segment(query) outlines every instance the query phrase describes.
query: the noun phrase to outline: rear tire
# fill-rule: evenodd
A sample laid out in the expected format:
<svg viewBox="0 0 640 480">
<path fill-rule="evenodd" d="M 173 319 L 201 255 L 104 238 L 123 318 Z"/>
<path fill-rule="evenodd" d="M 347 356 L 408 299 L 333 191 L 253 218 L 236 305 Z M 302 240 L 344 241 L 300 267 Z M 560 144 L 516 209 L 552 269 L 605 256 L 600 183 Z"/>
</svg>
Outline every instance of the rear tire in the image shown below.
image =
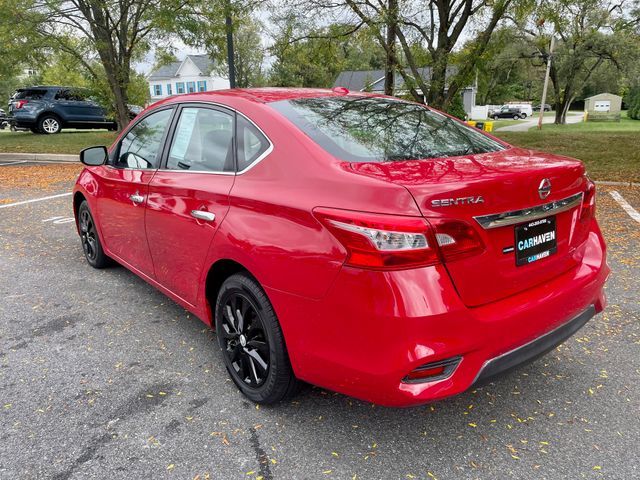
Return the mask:
<svg viewBox="0 0 640 480">
<path fill-rule="evenodd" d="M 291 397 L 298 391 L 299 381 L 295 378 L 289 359 L 282 331 L 270 301 L 256 280 L 243 272 L 231 276 L 224 282 L 217 297 L 215 311 L 215 328 L 225 365 L 230 376 L 240 391 L 252 401 L 261 404 L 272 404 Z"/>
<path fill-rule="evenodd" d="M 60 119 L 56 116 L 51 114 L 46 114 L 39 119 L 37 128 L 41 132 L 45 134 L 56 134 L 60 132 L 62 127 Z"/>
<path fill-rule="evenodd" d="M 90 211 L 87 201 L 83 200 L 78 209 L 78 229 L 80 233 L 81 242 L 86 260 L 91 266 L 97 269 L 101 269 L 110 265 L 111 259 L 105 254 L 101 244 L 95 223 Z"/>
</svg>

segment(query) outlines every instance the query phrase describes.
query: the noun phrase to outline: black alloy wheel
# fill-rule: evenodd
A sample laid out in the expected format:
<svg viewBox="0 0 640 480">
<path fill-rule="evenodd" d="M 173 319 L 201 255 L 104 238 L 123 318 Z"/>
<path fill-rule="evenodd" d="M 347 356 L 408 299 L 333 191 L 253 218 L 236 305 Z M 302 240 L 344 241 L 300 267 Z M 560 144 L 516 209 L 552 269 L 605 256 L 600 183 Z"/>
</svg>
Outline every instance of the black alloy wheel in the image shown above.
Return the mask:
<svg viewBox="0 0 640 480">
<path fill-rule="evenodd" d="M 225 353 L 238 379 L 254 389 L 261 386 L 268 377 L 270 356 L 268 342 L 265 332 L 265 328 L 258 312 L 258 308 L 254 305 L 251 299 L 242 291 L 236 291 L 226 297 L 223 307 L 222 329 L 220 333 L 224 339 L 225 345 Z"/>
<path fill-rule="evenodd" d="M 104 253 L 99 238 L 94 221 L 86 201 L 83 201 L 78 210 L 78 228 L 85 257 L 88 263 L 95 268 L 103 268 L 108 265 L 109 259 Z"/>
<path fill-rule="evenodd" d="M 293 374 L 280 325 L 269 301 L 259 284 L 247 274 L 239 273 L 231 276 L 223 284 L 218 295 L 215 312 L 215 326 L 225 365 L 233 381 L 243 394 L 254 402 L 266 404 L 275 403 L 291 396 L 297 391 L 298 382 Z"/>
</svg>

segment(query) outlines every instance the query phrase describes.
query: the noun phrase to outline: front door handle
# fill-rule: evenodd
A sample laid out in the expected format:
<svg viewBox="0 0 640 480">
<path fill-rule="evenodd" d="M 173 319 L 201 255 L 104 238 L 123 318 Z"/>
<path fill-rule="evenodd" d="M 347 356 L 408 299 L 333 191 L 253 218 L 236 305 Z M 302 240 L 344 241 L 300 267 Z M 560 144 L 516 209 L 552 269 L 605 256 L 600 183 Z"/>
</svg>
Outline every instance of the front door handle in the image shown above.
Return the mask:
<svg viewBox="0 0 640 480">
<path fill-rule="evenodd" d="M 191 216 L 197 219 L 205 221 L 212 222 L 215 220 L 215 214 L 213 213 L 201 210 L 192 210 L 191 212 Z"/>
<path fill-rule="evenodd" d="M 137 193 L 135 194 L 131 194 L 129 197 L 131 201 L 137 204 L 142 203 L 144 200 L 144 196 L 140 195 Z"/>
</svg>

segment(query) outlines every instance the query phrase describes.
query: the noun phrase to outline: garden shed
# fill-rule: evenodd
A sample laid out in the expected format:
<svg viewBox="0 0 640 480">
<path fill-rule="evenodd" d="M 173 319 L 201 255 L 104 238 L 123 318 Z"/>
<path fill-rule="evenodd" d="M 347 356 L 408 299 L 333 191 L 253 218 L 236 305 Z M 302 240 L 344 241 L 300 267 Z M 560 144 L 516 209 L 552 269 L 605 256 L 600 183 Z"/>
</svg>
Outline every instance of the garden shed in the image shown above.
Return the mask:
<svg viewBox="0 0 640 480">
<path fill-rule="evenodd" d="M 605 92 L 605 93 L 598 94 L 585 99 L 585 111 L 587 121 L 604 120 L 612 120 L 619 121 L 621 109 L 622 97 L 617 95 Z"/>
</svg>

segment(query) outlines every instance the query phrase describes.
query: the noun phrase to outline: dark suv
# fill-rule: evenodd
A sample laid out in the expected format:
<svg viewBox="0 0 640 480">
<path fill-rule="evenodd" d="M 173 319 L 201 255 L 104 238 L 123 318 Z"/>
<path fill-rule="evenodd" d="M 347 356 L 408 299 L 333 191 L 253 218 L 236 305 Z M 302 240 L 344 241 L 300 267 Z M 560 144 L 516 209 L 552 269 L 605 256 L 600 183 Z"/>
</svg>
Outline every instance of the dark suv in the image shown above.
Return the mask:
<svg viewBox="0 0 640 480">
<path fill-rule="evenodd" d="M 497 110 L 491 113 L 489 116 L 495 120 L 502 118 L 510 118 L 516 120 L 521 119 L 525 119 L 527 115 L 519 108 L 504 106 L 499 110 Z"/>
<path fill-rule="evenodd" d="M 50 86 L 35 86 L 16 90 L 9 103 L 9 114 L 16 127 L 27 128 L 35 133 L 54 134 L 60 132 L 62 128 L 94 129 L 98 128 L 117 129 L 114 121 L 107 118 L 105 109 L 90 98 L 85 90 L 72 87 Z"/>
</svg>

